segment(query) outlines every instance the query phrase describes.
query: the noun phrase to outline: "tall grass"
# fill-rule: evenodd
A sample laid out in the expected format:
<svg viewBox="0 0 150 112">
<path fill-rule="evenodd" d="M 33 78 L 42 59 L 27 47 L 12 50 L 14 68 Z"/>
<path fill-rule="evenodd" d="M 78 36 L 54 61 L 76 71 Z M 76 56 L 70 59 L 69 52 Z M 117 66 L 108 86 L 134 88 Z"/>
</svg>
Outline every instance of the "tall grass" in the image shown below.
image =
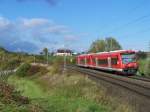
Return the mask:
<svg viewBox="0 0 150 112">
<path fill-rule="evenodd" d="M 150 59 L 142 59 L 144 60 L 139 60 L 139 73 L 142 75 L 146 76 L 150 76 Z"/>
<path fill-rule="evenodd" d="M 45 86 L 40 86 L 43 84 L 41 84 L 42 82 L 36 80 L 36 83 L 26 78 L 19 78 L 19 81 L 18 78 L 13 76 L 9 81 L 10 83 L 15 84 L 15 85 L 18 89 L 18 90 L 22 92 L 22 94 L 32 99 L 32 103 L 40 107 L 41 107 L 44 112 L 83 112 L 108 112 L 108 109 L 103 105 L 98 104 L 98 103 L 93 100 L 82 97 L 81 88 L 81 87 L 73 85 L 73 84 L 69 86 L 68 84 L 64 84 L 58 85 L 58 83 L 54 86 L 48 90 L 49 89 L 45 89 L 44 90 Z M 60 80 L 59 80 L 60 82 L 62 81 Z M 52 86 L 51 84 L 50 88 Z M 48 84 L 47 87 L 49 86 Z"/>
</svg>

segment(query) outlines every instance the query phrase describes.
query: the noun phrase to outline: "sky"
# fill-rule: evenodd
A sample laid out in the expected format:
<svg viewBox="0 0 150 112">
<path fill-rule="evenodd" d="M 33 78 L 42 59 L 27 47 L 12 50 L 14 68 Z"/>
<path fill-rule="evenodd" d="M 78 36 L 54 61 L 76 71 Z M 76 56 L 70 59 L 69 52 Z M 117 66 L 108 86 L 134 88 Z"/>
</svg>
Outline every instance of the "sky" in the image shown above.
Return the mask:
<svg viewBox="0 0 150 112">
<path fill-rule="evenodd" d="M 32 53 L 37 53 L 41 51 L 45 46 L 51 51 L 61 48 L 67 48 L 79 52 L 88 50 L 92 42 L 98 39 L 104 39 L 107 37 L 112 37 L 116 38 L 118 42 L 122 45 L 123 49 L 127 49 L 140 50 L 148 51 L 148 48 L 150 40 L 150 0 L 0 0 L 0 46 L 4 47 L 12 51 L 20 51 Z"/>
</svg>

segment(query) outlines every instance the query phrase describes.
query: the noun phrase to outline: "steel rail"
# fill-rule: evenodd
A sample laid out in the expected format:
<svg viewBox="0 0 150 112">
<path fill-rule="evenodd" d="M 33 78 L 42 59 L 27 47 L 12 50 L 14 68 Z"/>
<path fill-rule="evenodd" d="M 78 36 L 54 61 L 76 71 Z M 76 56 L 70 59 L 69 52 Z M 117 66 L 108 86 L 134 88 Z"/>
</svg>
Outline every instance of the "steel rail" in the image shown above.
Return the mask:
<svg viewBox="0 0 150 112">
<path fill-rule="evenodd" d="M 116 75 L 111 73 L 105 72 L 104 71 L 99 71 L 94 69 L 89 69 L 84 67 L 84 70 L 90 70 L 90 72 L 96 73 L 96 74 L 101 74 L 101 75 L 104 75 L 104 74 L 107 75 L 107 77 L 114 78 L 116 79 L 117 78 L 119 80 L 125 82 L 133 83 L 134 85 L 137 85 L 142 87 L 145 87 L 145 88 L 150 89 L 150 83 L 142 80 L 134 80 L 133 78 L 130 78 L 126 76 Z M 79 66 L 75 66 L 75 65 L 68 65 L 73 67 L 79 67 Z M 136 81 L 143 81 L 140 83 L 141 85 L 139 85 L 139 82 L 136 82 Z M 145 84 L 149 84 L 148 86 L 145 86 Z M 134 81 L 133 80 L 134 80 Z M 135 82 L 136 82 L 136 83 Z"/>
<path fill-rule="evenodd" d="M 142 76 L 137 76 L 133 75 L 135 76 L 123 76 L 121 77 L 126 77 L 137 80 L 148 82 L 150 82 L 150 77 Z M 98 72 L 109 73 L 105 71 L 104 71 L 100 71 Z M 108 73 L 111 74 L 116 75 L 118 74 Z M 70 65 L 68 66 L 72 66 L 74 65 Z M 119 76 L 121 76 L 120 74 Z M 96 69 L 95 68 L 95 70 L 96 70 Z"/>
<path fill-rule="evenodd" d="M 136 79 L 137 80 L 141 80 L 146 82 L 150 82 L 150 78 L 139 76 L 128 76 L 128 78 Z"/>
<path fill-rule="evenodd" d="M 110 83 L 113 84 L 120 86 L 136 93 L 146 97 L 149 98 L 150 98 L 150 88 L 149 88 L 146 86 L 144 86 L 139 83 L 139 84 L 132 82 L 131 82 L 127 80 L 120 80 L 120 78 L 112 77 L 108 75 L 105 74 L 107 73 L 97 72 L 99 71 L 94 71 L 83 68 L 82 68 L 75 66 L 67 66 L 67 68 L 77 71 L 81 73 L 83 73 L 88 74 L 88 75 L 93 77 L 97 79 L 98 80 L 102 80 Z"/>
</svg>

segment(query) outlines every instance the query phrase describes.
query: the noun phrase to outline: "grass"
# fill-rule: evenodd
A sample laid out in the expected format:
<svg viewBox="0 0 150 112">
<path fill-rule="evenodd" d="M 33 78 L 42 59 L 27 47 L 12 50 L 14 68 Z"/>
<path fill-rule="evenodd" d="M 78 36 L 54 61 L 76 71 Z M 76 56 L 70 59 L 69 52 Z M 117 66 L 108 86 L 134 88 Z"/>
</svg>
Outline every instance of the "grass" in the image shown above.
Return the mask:
<svg viewBox="0 0 150 112">
<path fill-rule="evenodd" d="M 38 66 L 25 66 L 29 64 L 25 64 L 23 65 L 17 70 L 17 74 L 13 75 L 8 79 L 8 83 L 15 86 L 17 90 L 21 92 L 21 95 L 27 97 L 30 101 L 31 102 L 27 105 L 22 105 L 17 109 L 23 109 L 19 112 L 132 112 L 129 105 L 125 104 L 126 103 L 121 103 L 117 100 L 106 95 L 105 88 L 101 87 L 98 87 L 96 83 L 85 76 L 82 75 L 77 73 L 71 72 L 67 72 L 63 74 L 61 70 L 58 65 L 59 65 L 59 60 L 58 63 L 54 64 L 50 67 L 45 68 Z M 16 105 L 12 104 L 13 105 L 7 105 L 11 110 L 11 108 L 16 109 Z M 20 74 L 24 73 L 24 75 Z M 57 69 L 54 68 L 57 67 Z M 7 109 L 2 109 L 5 110 Z"/>
<path fill-rule="evenodd" d="M 26 96 L 30 98 L 43 98 L 45 95 L 44 91 L 42 91 L 40 86 L 39 86 L 34 82 L 25 78 L 21 78 L 16 76 L 14 78 L 14 76 L 10 78 L 9 79 L 9 83 L 14 85 L 17 89 L 19 91 L 21 91 L 23 96 Z"/>
<path fill-rule="evenodd" d="M 55 86 L 49 88 L 49 91 L 48 88 L 48 84 L 46 88 L 43 84 L 41 86 L 41 83 L 36 83 L 41 81 L 39 79 L 33 80 L 26 78 L 19 78 L 15 76 L 14 78 L 14 76 L 9 79 L 9 83 L 14 84 L 17 88 L 17 90 L 22 91 L 22 95 L 29 97 L 31 99 L 33 104 L 37 105 L 42 108 L 42 111 L 47 112 L 86 112 L 109 112 L 107 111 L 108 109 L 103 105 L 101 105 L 93 100 L 82 96 L 82 94 L 81 87 L 74 85 L 74 87 L 72 83 L 72 85 L 67 85 L 69 84 L 67 81 L 67 83 L 60 86 L 57 84 L 60 84 L 62 80 L 60 80 L 54 84 Z M 51 87 L 53 85 L 52 83 Z M 84 85 L 83 83 L 83 85 L 82 88 Z"/>
<path fill-rule="evenodd" d="M 27 96 L 31 100 L 31 104 L 35 104 L 39 111 L 37 112 L 132 112 L 129 106 L 126 105 L 122 103 L 118 103 L 114 100 L 108 96 L 106 96 L 104 88 L 101 88 L 97 87 L 96 83 L 92 81 L 86 77 L 75 73 L 70 73 L 72 74 L 60 75 L 54 75 L 50 74 L 35 76 L 20 78 L 22 77 L 13 76 L 9 79 L 9 83 L 15 85 L 16 89 L 22 92 L 22 95 Z"/>
<path fill-rule="evenodd" d="M 150 76 L 150 59 L 141 59 L 143 60 L 139 60 L 138 64 L 139 62 L 139 71 L 138 69 L 139 75 L 141 75 Z"/>
</svg>

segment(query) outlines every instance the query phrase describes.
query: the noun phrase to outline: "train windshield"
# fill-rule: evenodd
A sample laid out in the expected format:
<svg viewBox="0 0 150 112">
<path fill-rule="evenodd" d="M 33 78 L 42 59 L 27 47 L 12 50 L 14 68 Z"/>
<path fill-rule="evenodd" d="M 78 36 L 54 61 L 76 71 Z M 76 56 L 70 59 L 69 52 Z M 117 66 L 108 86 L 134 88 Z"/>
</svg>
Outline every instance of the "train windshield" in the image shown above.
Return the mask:
<svg viewBox="0 0 150 112">
<path fill-rule="evenodd" d="M 126 64 L 131 62 L 135 62 L 135 54 L 122 54 L 122 60 L 123 64 Z"/>
</svg>

